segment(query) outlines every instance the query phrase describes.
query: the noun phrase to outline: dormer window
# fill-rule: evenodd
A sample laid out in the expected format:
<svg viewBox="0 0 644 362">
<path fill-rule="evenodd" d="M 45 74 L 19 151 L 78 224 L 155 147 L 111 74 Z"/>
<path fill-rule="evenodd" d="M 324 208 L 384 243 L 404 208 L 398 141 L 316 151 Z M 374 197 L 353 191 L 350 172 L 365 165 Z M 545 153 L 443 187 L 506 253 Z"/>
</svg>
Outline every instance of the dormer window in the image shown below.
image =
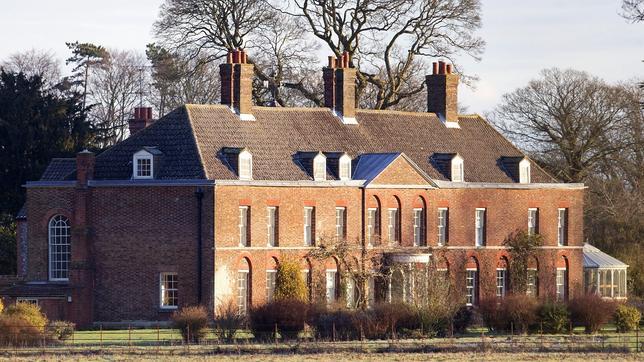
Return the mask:
<svg viewBox="0 0 644 362">
<path fill-rule="evenodd" d="M 531 167 L 530 162 L 529 160 L 524 158 L 519 164 L 519 182 L 523 184 L 526 184 L 531 183 Z"/>
<path fill-rule="evenodd" d="M 248 150 L 244 149 L 239 153 L 238 157 L 238 174 L 240 180 L 252 180 L 252 154 Z"/>
<path fill-rule="evenodd" d="M 322 181 L 326 180 L 326 156 L 323 155 L 325 154 L 319 153 L 314 157 L 313 162 L 313 170 L 314 180 L 317 181 Z"/>
<path fill-rule="evenodd" d="M 141 150 L 134 154 L 133 159 L 133 172 L 132 174 L 134 179 L 154 179 L 154 154 L 150 152 L 147 148 Z"/>
<path fill-rule="evenodd" d="M 340 180 L 350 180 L 351 178 L 351 157 L 346 154 L 345 154 L 339 158 L 339 176 Z"/>
<path fill-rule="evenodd" d="M 451 181 L 454 182 L 464 182 L 464 166 L 463 159 L 460 155 L 456 155 L 452 158 L 451 165 Z"/>
</svg>

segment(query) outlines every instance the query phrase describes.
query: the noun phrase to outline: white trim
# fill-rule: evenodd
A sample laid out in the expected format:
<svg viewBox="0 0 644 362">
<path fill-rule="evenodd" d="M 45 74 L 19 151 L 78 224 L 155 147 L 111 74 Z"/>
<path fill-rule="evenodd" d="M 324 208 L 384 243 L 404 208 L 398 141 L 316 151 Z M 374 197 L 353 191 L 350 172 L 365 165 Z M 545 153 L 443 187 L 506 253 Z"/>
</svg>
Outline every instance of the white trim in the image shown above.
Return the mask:
<svg viewBox="0 0 644 362">
<path fill-rule="evenodd" d="M 178 309 L 178 295 L 177 298 L 177 305 L 164 305 L 164 285 L 164 276 L 169 275 L 174 275 L 176 278 L 175 283 L 179 284 L 178 283 L 178 272 L 160 272 L 159 275 L 159 308 L 164 309 L 172 310 L 174 309 Z M 168 291 L 174 291 L 178 294 L 178 286 L 175 288 L 168 288 Z"/>
<path fill-rule="evenodd" d="M 327 173 L 327 167 L 326 156 L 320 152 L 312 159 L 313 165 L 313 177 L 315 182 L 322 181 L 326 181 Z"/>
<path fill-rule="evenodd" d="M 144 149 L 143 149 L 133 154 L 132 169 L 132 179 L 154 179 L 154 157 L 151 153 Z M 146 160 L 150 162 L 150 175 L 146 176 L 142 176 L 138 175 L 138 161 Z"/>
<path fill-rule="evenodd" d="M 449 189 L 487 188 L 494 189 L 584 189 L 587 187 L 582 183 L 533 183 L 529 184 L 507 183 L 472 182 L 455 182 L 440 180 L 436 180 L 432 181 L 440 188 Z"/>
<path fill-rule="evenodd" d="M 523 160 L 519 162 L 519 182 L 522 184 L 527 184 L 531 183 L 531 164 L 529 160 L 525 158 Z"/>
<path fill-rule="evenodd" d="M 345 153 L 339 158 L 338 163 L 338 175 L 341 181 L 346 181 L 351 180 L 352 172 L 351 157 L 347 154 Z M 348 167 L 348 175 L 343 175 L 343 168 L 346 168 L 344 167 Z"/>
<path fill-rule="evenodd" d="M 461 183 L 465 182 L 464 173 L 464 160 L 461 156 L 457 154 L 451 159 L 450 166 L 450 174 L 452 182 Z"/>
<path fill-rule="evenodd" d="M 253 159 L 252 155 L 248 150 L 244 149 L 238 155 L 238 174 L 239 180 L 244 180 L 248 181 L 253 179 Z M 248 166 L 247 170 L 242 168 L 243 162 L 248 162 Z M 244 171 L 242 174 L 242 169 Z"/>
</svg>

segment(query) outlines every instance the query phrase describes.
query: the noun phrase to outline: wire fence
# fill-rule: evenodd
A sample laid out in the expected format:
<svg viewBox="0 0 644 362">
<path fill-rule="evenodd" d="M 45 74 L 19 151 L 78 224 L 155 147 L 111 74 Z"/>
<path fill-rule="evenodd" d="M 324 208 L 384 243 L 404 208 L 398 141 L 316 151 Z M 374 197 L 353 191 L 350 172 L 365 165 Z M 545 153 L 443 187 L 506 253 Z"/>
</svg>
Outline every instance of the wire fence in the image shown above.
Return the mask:
<svg viewBox="0 0 644 362">
<path fill-rule="evenodd" d="M 113 330 L 100 328 L 96 330 L 71 332 L 66 339 L 60 340 L 48 332 L 29 335 L 29 331 L 23 330 L 13 335 L 5 333 L 0 342 L 0 353 L 12 356 L 28 355 L 35 353 L 116 353 L 151 353 L 164 354 L 179 350 L 187 352 L 215 354 L 236 353 L 281 353 L 358 352 L 461 352 L 481 351 L 502 352 L 610 352 L 639 353 L 644 351 L 644 339 L 640 335 L 640 330 L 622 334 L 606 332 L 591 335 L 570 333 L 565 335 L 533 334 L 521 335 L 497 335 L 486 333 L 477 334 L 473 333 L 455 337 L 435 338 L 409 338 L 397 337 L 377 340 L 363 338 L 362 332 L 349 335 L 337 333 L 333 324 L 333 333 L 323 338 L 310 330 L 300 333 L 296 338 L 283 338 L 279 334 L 275 325 L 275 333 L 270 333 L 262 338 L 255 338 L 250 331 L 242 330 L 235 332 L 234 338 L 225 340 L 219 330 L 206 329 L 203 334 L 195 335 L 188 331 L 183 337 L 179 330 L 158 327 L 145 329 L 130 328 L 119 330 Z"/>
</svg>

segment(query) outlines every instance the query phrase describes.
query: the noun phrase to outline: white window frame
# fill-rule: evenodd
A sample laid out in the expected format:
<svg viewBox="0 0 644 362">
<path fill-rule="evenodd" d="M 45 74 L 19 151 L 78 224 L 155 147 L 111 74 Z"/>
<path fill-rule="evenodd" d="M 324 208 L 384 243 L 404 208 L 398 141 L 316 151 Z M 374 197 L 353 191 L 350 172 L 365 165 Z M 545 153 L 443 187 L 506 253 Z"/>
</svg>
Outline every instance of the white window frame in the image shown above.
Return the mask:
<svg viewBox="0 0 644 362">
<path fill-rule="evenodd" d="M 48 224 L 48 266 L 49 280 L 65 282 L 69 281 L 69 275 L 71 259 L 71 224 L 69 219 L 62 215 L 55 215 L 50 220 Z"/>
<path fill-rule="evenodd" d="M 39 302 L 38 298 L 24 297 L 17 297 L 16 300 L 16 304 L 24 303 L 37 306 L 39 305 Z"/>
<path fill-rule="evenodd" d="M 318 153 L 313 159 L 313 171 L 314 181 L 325 181 L 327 173 L 326 166 L 326 157 L 323 153 Z"/>
<path fill-rule="evenodd" d="M 438 226 L 437 246 L 445 246 L 448 242 L 449 215 L 449 208 L 438 208 Z M 444 211 L 444 216 L 443 214 Z"/>
<path fill-rule="evenodd" d="M 538 297 L 539 293 L 538 289 L 539 281 L 538 269 L 536 268 L 528 268 L 527 270 L 526 285 L 526 294 L 534 297 Z M 530 274 L 534 272 L 534 280 L 531 280 Z M 534 288 L 534 294 L 530 291 Z"/>
<path fill-rule="evenodd" d="M 478 284 L 478 268 L 466 268 L 466 306 L 472 306 L 477 304 L 478 300 L 477 292 Z M 469 274 L 472 273 L 472 275 Z"/>
<path fill-rule="evenodd" d="M 347 308 L 351 309 L 356 307 L 355 302 L 356 304 L 356 294 L 355 296 L 356 290 L 356 285 L 355 281 L 352 277 L 348 277 L 345 284 L 346 306 Z"/>
<path fill-rule="evenodd" d="M 270 270 L 266 270 L 266 302 L 269 303 L 273 301 L 274 299 L 274 295 L 276 284 L 276 282 L 277 270 L 273 269 L 268 269 Z"/>
<path fill-rule="evenodd" d="M 145 150 L 140 150 L 133 155 L 133 170 L 132 175 L 133 179 L 154 179 L 154 160 L 152 154 Z M 139 161 L 145 161 L 144 160 L 150 163 L 150 175 L 139 175 Z"/>
<path fill-rule="evenodd" d="M 475 247 L 484 247 L 486 244 L 486 228 L 487 208 L 475 208 Z"/>
<path fill-rule="evenodd" d="M 523 159 L 523 160 L 519 162 L 519 182 L 522 184 L 527 184 L 531 183 L 531 165 L 529 160 L 527 159 Z"/>
<path fill-rule="evenodd" d="M 375 276 L 377 272 L 374 270 L 371 275 L 367 278 L 367 308 L 372 308 L 375 304 L 375 279 L 374 274 Z"/>
<path fill-rule="evenodd" d="M 178 309 L 179 304 L 178 285 L 178 273 L 174 272 L 161 272 L 159 275 L 159 286 L 160 298 L 159 305 L 161 309 Z M 175 304 L 166 304 L 166 294 L 168 294 L 168 298 L 171 299 L 176 300 Z M 174 280 L 173 281 L 169 281 L 165 278 L 172 276 Z M 174 285 L 167 286 L 166 283 L 174 283 Z M 171 298 L 169 294 L 173 294 Z"/>
<path fill-rule="evenodd" d="M 253 170 L 252 154 L 247 150 L 244 149 L 239 153 L 238 158 L 238 175 L 240 180 L 252 180 Z"/>
<path fill-rule="evenodd" d="M 425 227 L 425 208 L 414 208 L 413 211 L 414 220 L 413 229 L 414 246 L 418 247 L 426 245 L 426 241 L 425 234 L 426 236 Z"/>
<path fill-rule="evenodd" d="M 239 207 L 238 227 L 239 229 L 239 247 L 249 247 L 250 245 L 249 229 L 250 225 L 249 219 L 250 207 L 245 205 Z"/>
<path fill-rule="evenodd" d="M 338 165 L 339 169 L 339 172 L 338 172 L 340 180 L 351 180 L 351 157 L 346 154 L 343 154 L 339 159 Z"/>
<path fill-rule="evenodd" d="M 464 182 L 464 160 L 461 156 L 457 155 L 452 158 L 451 163 L 451 181 L 454 182 Z"/>
<path fill-rule="evenodd" d="M 378 208 L 367 208 L 367 242 L 368 246 L 372 246 L 377 233 L 378 220 L 377 219 L 379 214 L 378 212 Z"/>
<path fill-rule="evenodd" d="M 496 271 L 496 296 L 499 298 L 504 298 L 507 293 L 507 269 L 505 268 L 497 268 Z"/>
<path fill-rule="evenodd" d="M 238 313 L 241 315 L 245 315 L 248 313 L 249 301 L 249 291 L 251 283 L 250 278 L 250 270 L 244 269 L 239 269 L 237 275 L 237 297 Z M 245 285 L 242 285 L 242 281 L 244 281 Z M 245 277 L 242 280 L 242 275 Z"/>
<path fill-rule="evenodd" d="M 400 242 L 399 238 L 400 230 L 400 208 L 387 208 L 388 222 L 388 239 L 391 244 L 398 243 Z"/>
<path fill-rule="evenodd" d="M 337 269 L 326 269 L 325 274 L 325 293 L 327 305 L 331 305 L 336 301 L 337 297 Z"/>
<path fill-rule="evenodd" d="M 567 225 L 568 213 L 568 208 L 558 208 L 557 221 L 558 221 L 557 228 L 557 240 L 558 246 L 564 246 L 568 245 Z"/>
<path fill-rule="evenodd" d="M 303 228 L 304 246 L 315 246 L 315 235 L 313 222 L 315 217 L 314 215 L 315 211 L 315 207 L 309 206 L 304 206 L 304 219 Z"/>
<path fill-rule="evenodd" d="M 275 206 L 268 206 L 267 209 L 267 246 L 271 247 L 275 247 L 279 245 L 278 236 L 278 208 Z"/>
<path fill-rule="evenodd" d="M 336 239 L 340 240 L 346 238 L 346 207 L 335 207 L 335 231 Z"/>
<path fill-rule="evenodd" d="M 301 269 L 301 274 L 306 287 L 307 300 L 311 301 L 311 296 L 312 290 L 311 292 L 312 287 L 310 269 Z"/>
<path fill-rule="evenodd" d="M 568 277 L 567 276 L 568 271 L 567 268 L 556 268 L 556 301 L 565 301 L 567 298 L 568 287 L 567 282 Z"/>
<path fill-rule="evenodd" d="M 538 229 L 539 209 L 537 208 L 528 208 L 528 235 L 531 235 L 538 234 L 539 230 Z"/>
</svg>

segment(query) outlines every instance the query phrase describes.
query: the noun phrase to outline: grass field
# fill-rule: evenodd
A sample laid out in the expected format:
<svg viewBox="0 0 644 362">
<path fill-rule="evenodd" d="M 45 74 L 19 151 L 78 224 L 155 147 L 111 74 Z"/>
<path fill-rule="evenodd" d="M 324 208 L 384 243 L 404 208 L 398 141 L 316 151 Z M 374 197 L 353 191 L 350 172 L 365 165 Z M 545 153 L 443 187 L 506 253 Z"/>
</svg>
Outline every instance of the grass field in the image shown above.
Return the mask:
<svg viewBox="0 0 644 362">
<path fill-rule="evenodd" d="M 208 360 L 227 361 L 255 361 L 278 362 L 315 361 L 330 361 L 334 362 L 343 361 L 426 361 L 430 359 L 438 361 L 553 361 L 564 361 L 568 362 L 583 361 L 641 361 L 644 356 L 639 354 L 601 353 L 481 353 L 469 352 L 445 353 L 322 353 L 302 355 L 298 354 L 285 354 L 219 355 L 215 356 L 194 351 L 189 354 L 185 352 L 178 352 L 173 354 L 151 355 L 142 352 L 138 354 L 122 353 L 117 352 L 94 354 L 90 353 L 80 354 L 52 354 L 18 357 L 14 357 L 0 355 L 0 359 L 16 361 L 107 361 L 121 361 L 125 360 L 148 361 L 204 361 Z"/>
</svg>

